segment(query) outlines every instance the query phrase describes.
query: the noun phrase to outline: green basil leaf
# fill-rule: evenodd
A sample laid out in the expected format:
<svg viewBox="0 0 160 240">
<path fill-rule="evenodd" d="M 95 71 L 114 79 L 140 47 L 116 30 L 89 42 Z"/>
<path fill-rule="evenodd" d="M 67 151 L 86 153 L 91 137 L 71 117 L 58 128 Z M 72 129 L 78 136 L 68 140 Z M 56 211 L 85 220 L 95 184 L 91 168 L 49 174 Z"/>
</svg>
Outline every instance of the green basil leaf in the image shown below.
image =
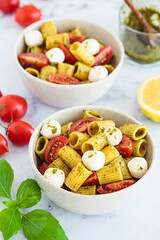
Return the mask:
<svg viewBox="0 0 160 240">
<path fill-rule="evenodd" d="M 12 200 L 10 201 L 3 201 L 3 204 L 8 207 L 10 208 L 11 207 L 16 207 L 17 205 L 17 201 Z"/>
<path fill-rule="evenodd" d="M 11 199 L 11 189 L 14 177 L 13 169 L 12 169 L 10 165 L 7 161 L 3 159 L 3 160 L 0 161 L 0 197 L 3 197 Z"/>
<path fill-rule="evenodd" d="M 1 211 L 0 214 L 0 231 L 2 232 L 4 240 L 7 240 L 11 238 L 12 236 L 17 234 L 18 232 L 22 227 L 22 221 L 21 216 L 19 212 L 16 208 L 12 207 L 13 208 L 7 208 Z"/>
<path fill-rule="evenodd" d="M 23 231 L 27 239 L 30 240 L 36 239 L 41 240 L 66 240 L 68 239 L 64 231 L 57 220 L 48 212 L 44 210 L 42 210 L 38 209 L 40 210 L 35 210 L 27 214 L 22 216 Z"/>
<path fill-rule="evenodd" d="M 27 208 L 31 207 L 35 205 L 40 201 L 41 197 L 41 192 L 39 187 L 36 181 L 32 179 L 28 179 L 24 181 L 23 181 L 19 188 L 17 192 L 17 199 L 18 205 L 20 209 Z"/>
</svg>

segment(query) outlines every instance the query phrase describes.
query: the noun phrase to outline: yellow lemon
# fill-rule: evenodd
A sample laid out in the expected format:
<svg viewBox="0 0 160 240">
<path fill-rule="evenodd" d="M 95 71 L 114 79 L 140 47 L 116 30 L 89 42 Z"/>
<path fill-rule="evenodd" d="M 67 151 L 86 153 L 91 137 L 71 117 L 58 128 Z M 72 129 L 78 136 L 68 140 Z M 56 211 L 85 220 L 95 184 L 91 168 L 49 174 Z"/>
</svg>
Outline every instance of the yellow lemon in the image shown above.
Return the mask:
<svg viewBox="0 0 160 240">
<path fill-rule="evenodd" d="M 153 121 L 160 122 L 160 74 L 158 74 L 148 78 L 143 81 L 138 90 L 138 102 L 142 110 L 145 115 L 153 120 Z"/>
</svg>

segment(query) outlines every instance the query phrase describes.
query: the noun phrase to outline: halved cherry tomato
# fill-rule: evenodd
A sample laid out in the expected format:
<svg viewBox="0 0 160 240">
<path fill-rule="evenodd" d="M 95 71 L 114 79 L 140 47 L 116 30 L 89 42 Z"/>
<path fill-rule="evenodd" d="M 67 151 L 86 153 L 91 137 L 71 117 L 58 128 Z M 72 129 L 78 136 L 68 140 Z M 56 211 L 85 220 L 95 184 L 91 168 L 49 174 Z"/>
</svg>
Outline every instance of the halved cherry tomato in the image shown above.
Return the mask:
<svg viewBox="0 0 160 240">
<path fill-rule="evenodd" d="M 50 77 L 49 81 L 52 83 L 63 85 L 71 85 L 80 84 L 80 81 L 77 79 L 71 76 L 63 74 L 55 73 L 56 74 L 51 74 Z"/>
<path fill-rule="evenodd" d="M 44 161 L 40 168 L 40 172 L 43 176 L 45 172 L 48 168 L 48 166 L 47 165 Z"/>
<path fill-rule="evenodd" d="M 19 3 L 19 0 L 0 0 L 0 9 L 3 13 L 8 14 L 13 13 L 17 7 Z"/>
<path fill-rule="evenodd" d="M 101 48 L 98 54 L 95 55 L 95 62 L 93 66 L 102 65 L 108 64 L 110 61 L 112 57 L 112 48 L 110 46 L 106 46 L 102 48 Z"/>
<path fill-rule="evenodd" d="M 118 182 L 110 183 L 104 186 L 99 186 L 97 189 L 97 191 L 101 194 L 105 194 L 115 192 L 121 190 L 130 186 L 135 183 L 135 180 L 131 179 L 132 180 L 123 180 Z"/>
<path fill-rule="evenodd" d="M 70 33 L 68 33 L 69 37 L 70 43 L 71 44 L 75 42 L 83 42 L 85 40 L 85 36 L 76 36 Z"/>
<path fill-rule="evenodd" d="M 22 97 L 17 95 L 6 95 L 1 97 L 0 98 L 0 117 L 2 121 L 7 122 L 11 122 L 11 120 L 18 120 L 22 118 L 26 113 L 27 109 L 27 104 L 26 100 Z"/>
<path fill-rule="evenodd" d="M 94 185 L 98 185 L 99 183 L 98 177 L 96 172 L 93 172 L 87 179 L 83 184 L 84 185 L 89 185 L 87 186 Z"/>
<path fill-rule="evenodd" d="M 115 147 L 123 157 L 128 158 L 126 157 L 130 157 L 133 151 L 133 144 L 131 140 L 131 139 L 126 136 L 123 136 L 121 142 L 116 146 Z"/>
<path fill-rule="evenodd" d="M 1 90 L 0 93 L 0 97 L 4 96 L 3 95 Z"/>
<path fill-rule="evenodd" d="M 75 131 L 83 133 L 87 131 L 87 128 L 89 124 L 93 121 L 97 121 L 100 120 L 94 117 L 86 117 L 88 118 L 84 118 L 77 121 L 71 126 L 69 133 L 70 134 Z"/>
<path fill-rule="evenodd" d="M 7 152 L 9 152 L 8 148 L 8 144 L 6 139 L 1 133 L 0 135 L 0 156 Z"/>
<path fill-rule="evenodd" d="M 21 64 L 24 68 L 28 68 L 29 67 L 39 70 L 41 70 L 41 68 L 47 65 L 49 61 L 47 57 L 46 58 L 45 54 L 41 53 L 23 53 L 19 55 L 18 54 L 18 59 Z"/>
<path fill-rule="evenodd" d="M 59 44 L 59 47 L 63 52 L 65 56 L 65 61 L 66 63 L 73 64 L 74 65 L 77 61 L 77 60 L 69 50 L 69 49 L 62 44 Z"/>
<path fill-rule="evenodd" d="M 21 26 L 26 27 L 35 22 L 40 20 L 42 15 L 41 11 L 38 8 L 31 4 L 27 5 L 25 5 L 21 7 L 18 8 L 15 14 L 15 21 L 21 25 Z"/>
<path fill-rule="evenodd" d="M 58 157 L 58 153 L 60 149 L 64 146 L 68 144 L 69 140 L 66 137 L 62 136 L 57 136 L 53 138 L 52 138 L 48 144 L 47 148 L 46 146 L 45 155 L 45 160 L 47 164 L 48 165 L 53 162 L 53 160 L 57 159 Z"/>
</svg>

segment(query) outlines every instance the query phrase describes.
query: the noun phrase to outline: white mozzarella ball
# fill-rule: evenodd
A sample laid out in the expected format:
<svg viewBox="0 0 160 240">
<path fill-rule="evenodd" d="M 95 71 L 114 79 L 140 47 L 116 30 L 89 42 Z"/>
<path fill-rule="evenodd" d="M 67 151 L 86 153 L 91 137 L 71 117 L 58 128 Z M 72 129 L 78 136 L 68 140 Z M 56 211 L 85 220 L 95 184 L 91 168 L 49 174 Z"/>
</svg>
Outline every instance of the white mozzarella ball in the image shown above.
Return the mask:
<svg viewBox="0 0 160 240">
<path fill-rule="evenodd" d="M 109 144 L 114 146 L 119 144 L 121 142 L 122 138 L 122 134 L 120 130 L 118 128 L 114 127 L 110 127 L 108 128 L 104 131 L 104 132 L 107 138 Z"/>
<path fill-rule="evenodd" d="M 64 170 L 60 170 L 56 168 L 49 168 L 45 171 L 44 176 L 45 178 L 56 187 L 62 187 L 64 183 L 65 179 L 65 175 L 63 171 Z"/>
<path fill-rule="evenodd" d="M 83 154 L 82 159 L 82 160 L 84 164 L 88 169 L 92 171 L 96 171 L 102 168 L 103 168 L 105 161 L 105 156 L 103 152 L 99 151 L 94 151 L 95 150 L 91 151 L 88 151 Z"/>
<path fill-rule="evenodd" d="M 128 167 L 131 174 L 134 178 L 138 178 L 138 179 L 140 178 L 147 172 L 148 168 L 148 164 L 146 160 L 147 159 L 145 159 L 141 157 L 135 157 L 130 161 L 128 163 Z"/>
<path fill-rule="evenodd" d="M 83 41 L 82 44 L 92 55 L 94 55 L 98 53 L 100 49 L 100 46 L 97 40 L 93 39 L 87 39 Z"/>
<path fill-rule="evenodd" d="M 53 48 L 46 52 L 46 55 L 49 60 L 50 64 L 63 63 L 65 59 L 65 56 L 63 52 L 60 48 L 55 48 L 57 47 Z"/>
<path fill-rule="evenodd" d="M 44 123 L 40 132 L 41 134 L 42 135 L 49 139 L 51 139 L 56 136 L 59 136 L 61 133 L 61 126 L 58 121 L 54 120 L 49 120 L 51 121 L 48 121 Z"/>
<path fill-rule="evenodd" d="M 32 30 L 28 32 L 25 34 L 25 42 L 27 46 L 40 46 L 43 42 L 43 37 L 40 31 L 36 30 Z"/>
<path fill-rule="evenodd" d="M 101 66 L 97 66 L 93 68 L 92 68 L 89 73 L 89 79 L 91 82 L 95 82 L 106 78 L 108 75 L 108 71 L 105 67 Z"/>
</svg>

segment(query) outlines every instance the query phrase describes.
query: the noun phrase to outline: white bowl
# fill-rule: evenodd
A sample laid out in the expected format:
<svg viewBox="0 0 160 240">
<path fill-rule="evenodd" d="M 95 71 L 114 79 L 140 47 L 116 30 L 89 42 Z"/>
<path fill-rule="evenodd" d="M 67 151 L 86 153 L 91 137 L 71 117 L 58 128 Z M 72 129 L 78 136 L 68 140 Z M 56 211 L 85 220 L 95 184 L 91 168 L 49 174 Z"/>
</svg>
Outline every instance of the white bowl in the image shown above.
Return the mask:
<svg viewBox="0 0 160 240">
<path fill-rule="evenodd" d="M 42 102 L 49 105 L 57 107 L 67 107 L 74 106 L 82 104 L 87 104 L 91 103 L 95 101 L 102 96 L 109 90 L 117 76 L 119 72 L 123 62 L 124 55 L 124 51 L 123 46 L 120 40 L 112 33 L 108 30 L 94 23 L 82 20 L 72 19 L 65 19 L 48 19 L 44 21 L 39 21 L 33 24 L 24 30 L 19 37 L 16 43 L 15 52 L 15 59 L 16 65 L 20 75 L 20 78 L 27 89 L 37 98 Z M 72 85 L 67 85 L 67 86 L 50 83 L 33 76 L 24 70 L 20 64 L 18 60 L 17 56 L 25 50 L 24 35 L 27 31 L 34 29 L 39 29 L 42 23 L 47 21 L 54 21 L 57 27 L 58 31 L 68 31 L 75 26 L 79 26 L 87 37 L 94 37 L 101 41 L 105 45 L 109 45 L 112 47 L 114 55 L 112 63 L 115 69 L 106 79 L 98 82 L 88 84 Z"/>
<path fill-rule="evenodd" d="M 74 107 L 59 111 L 50 116 L 38 125 L 34 131 L 30 141 L 29 148 L 29 155 L 35 179 L 41 188 L 45 193 L 54 203 L 63 208 L 72 212 L 89 215 L 104 214 L 112 211 L 124 205 L 136 195 L 141 188 L 146 182 L 152 170 L 154 161 L 154 145 L 151 138 L 149 134 L 147 134 L 146 139 L 148 144 L 146 158 L 149 164 L 149 168 L 146 174 L 139 180 L 133 185 L 127 188 L 117 192 L 113 193 L 98 195 L 93 196 L 76 194 L 63 189 L 54 187 L 51 183 L 47 181 L 44 177 L 39 171 L 40 163 L 35 153 L 35 147 L 36 141 L 39 136 L 39 133 L 43 123 L 49 120 L 54 119 L 60 122 L 60 124 L 64 124 L 71 121 L 75 121 L 83 117 L 83 110 L 92 109 L 103 115 L 105 119 L 111 119 L 115 122 L 118 127 L 126 122 L 131 123 L 142 124 L 127 114 L 118 111 L 103 107 L 85 105 L 85 106 Z"/>
</svg>

